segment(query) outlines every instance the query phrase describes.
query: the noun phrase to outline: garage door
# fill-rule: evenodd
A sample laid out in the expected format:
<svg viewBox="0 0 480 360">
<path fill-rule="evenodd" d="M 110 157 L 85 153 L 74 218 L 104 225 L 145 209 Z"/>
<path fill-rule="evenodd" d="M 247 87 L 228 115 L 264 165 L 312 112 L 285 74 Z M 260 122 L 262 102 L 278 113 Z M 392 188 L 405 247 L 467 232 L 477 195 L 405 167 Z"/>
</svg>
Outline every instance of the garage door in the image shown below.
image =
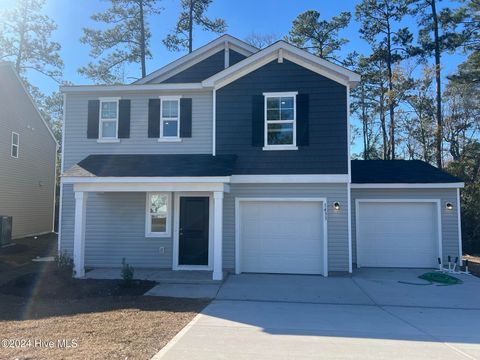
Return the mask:
<svg viewBox="0 0 480 360">
<path fill-rule="evenodd" d="M 438 235 L 437 203 L 429 202 L 358 202 L 357 235 L 357 257 L 358 265 L 364 267 L 395 267 L 418 268 L 429 268 L 436 267 L 439 254 Z"/>
<path fill-rule="evenodd" d="M 318 201 L 240 201 L 239 229 L 240 267 L 240 272 L 279 273 L 324 274 L 323 228 L 324 230 L 323 203 Z"/>
</svg>

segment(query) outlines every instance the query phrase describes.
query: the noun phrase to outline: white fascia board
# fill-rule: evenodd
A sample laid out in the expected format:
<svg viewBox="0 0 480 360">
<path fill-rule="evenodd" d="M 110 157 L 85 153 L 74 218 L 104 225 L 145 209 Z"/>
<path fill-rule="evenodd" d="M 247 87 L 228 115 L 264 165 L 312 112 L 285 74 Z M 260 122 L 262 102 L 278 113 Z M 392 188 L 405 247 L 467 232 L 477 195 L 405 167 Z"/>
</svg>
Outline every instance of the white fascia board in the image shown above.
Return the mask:
<svg viewBox="0 0 480 360">
<path fill-rule="evenodd" d="M 119 183 L 139 183 L 137 184 L 146 183 L 227 183 L 230 181 L 230 177 L 226 176 L 227 177 L 94 177 L 66 176 L 61 179 L 62 183 L 67 184 L 77 184 L 84 183 L 95 184 L 106 183 L 110 184 Z"/>
<path fill-rule="evenodd" d="M 33 106 L 35 111 L 40 118 L 49 133 L 54 141 L 56 145 L 56 148 L 58 151 L 59 145 L 51 128 L 43 117 L 36 103 L 30 93 L 27 89 L 23 81 L 11 63 L 2 63 L 1 66 L 5 66 L 9 67 L 14 74 L 18 81 L 21 85 L 24 92 L 27 96 Z"/>
<path fill-rule="evenodd" d="M 345 85 L 353 85 L 361 80 L 359 75 L 349 70 L 327 61 L 283 41 L 279 41 L 251 56 L 203 81 L 202 84 L 207 87 L 217 86 L 217 88 L 225 85 L 277 58 L 278 58 L 278 50 L 283 49 L 282 54 L 283 57 L 320 74 Z"/>
<path fill-rule="evenodd" d="M 228 184 L 215 182 L 207 183 L 209 182 L 201 183 L 197 182 L 191 183 L 168 182 L 162 183 L 154 182 L 140 183 L 136 182 L 128 183 L 112 183 L 75 183 L 73 186 L 75 192 L 218 192 L 229 192 L 229 188 Z"/>
<path fill-rule="evenodd" d="M 382 183 L 374 184 L 358 184 L 352 183 L 351 186 L 352 189 L 437 189 L 454 188 L 456 189 L 465 187 L 463 182 L 458 183 L 388 183 L 380 184 Z"/>
<path fill-rule="evenodd" d="M 232 175 L 231 178 L 230 183 L 276 183 L 348 183 L 348 174 L 324 174 L 317 175 L 313 174 L 312 175 L 308 174 L 304 175 L 300 174 L 298 175 Z"/>
<path fill-rule="evenodd" d="M 214 40 L 171 63 L 153 72 L 145 77 L 134 82 L 133 84 L 145 84 L 154 79 L 168 73 L 169 77 L 185 69 L 223 49 L 225 41 L 234 46 L 234 50 L 246 56 L 248 56 L 260 50 L 230 35 L 223 35 Z"/>
<path fill-rule="evenodd" d="M 65 94 L 81 93 L 104 92 L 112 93 L 113 92 L 124 92 L 147 91 L 159 91 L 163 90 L 167 91 L 186 90 L 201 90 L 206 88 L 200 83 L 176 83 L 172 84 L 156 84 L 134 85 L 86 85 L 68 86 L 64 86 L 60 87 L 60 91 Z"/>
</svg>

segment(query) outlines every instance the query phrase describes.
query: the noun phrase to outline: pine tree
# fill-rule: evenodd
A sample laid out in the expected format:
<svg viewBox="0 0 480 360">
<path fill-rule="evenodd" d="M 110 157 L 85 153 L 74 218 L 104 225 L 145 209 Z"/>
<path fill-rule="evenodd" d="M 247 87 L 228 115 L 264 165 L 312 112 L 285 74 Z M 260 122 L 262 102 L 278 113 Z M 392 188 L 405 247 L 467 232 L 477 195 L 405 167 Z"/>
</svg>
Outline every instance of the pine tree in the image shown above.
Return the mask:
<svg viewBox="0 0 480 360">
<path fill-rule="evenodd" d="M 149 41 L 151 37 L 148 20 L 151 15 L 158 14 L 161 9 L 157 6 L 158 0 L 111 0 L 111 6 L 106 11 L 94 14 L 90 17 L 96 22 L 111 25 L 105 29 L 99 30 L 87 28 L 82 29 L 84 33 L 80 41 L 91 46 L 90 56 L 95 59 L 100 58 L 95 62 L 91 62 L 77 71 L 91 79 L 101 83 L 119 83 L 124 82 L 124 77 L 125 66 L 129 64 L 140 64 L 141 77 L 145 77 L 147 72 L 146 65 L 146 59 L 152 58 L 149 49 Z"/>
<path fill-rule="evenodd" d="M 342 63 L 336 54 L 349 40 L 339 37 L 339 32 L 348 26 L 352 15 L 348 12 L 343 12 L 339 15 L 333 17 L 330 21 L 326 20 L 320 20 L 320 12 L 313 10 L 309 10 L 300 14 L 293 22 L 292 27 L 286 40 L 299 47 L 309 51 L 322 58 L 333 62 Z"/>
<path fill-rule="evenodd" d="M 388 103 L 390 126 L 390 140 L 389 159 L 395 159 L 396 155 L 395 148 L 396 144 L 395 133 L 395 109 L 397 105 L 394 94 L 393 66 L 407 56 L 413 36 L 407 28 L 398 28 L 398 24 L 409 11 L 410 0 L 363 0 L 356 7 L 356 19 L 361 22 L 360 33 L 364 39 L 376 48 L 376 53 L 384 58 L 387 72 L 388 92 Z"/>
<path fill-rule="evenodd" d="M 223 19 L 217 18 L 213 20 L 210 19 L 204 14 L 213 1 L 211 0 L 181 0 L 181 4 L 182 10 L 174 31 L 166 37 L 163 41 L 167 48 L 172 51 L 179 51 L 186 48 L 190 54 L 193 50 L 193 42 L 194 38 L 193 34 L 195 25 L 201 26 L 203 30 L 210 31 L 217 33 L 224 33 L 227 27 L 226 23 Z"/>
<path fill-rule="evenodd" d="M 0 24 L 0 60 L 12 62 L 17 71 L 25 81 L 27 86 L 31 92 L 38 92 L 38 89 L 29 83 L 26 77 L 26 71 L 33 70 L 57 81 L 62 77 L 63 62 L 59 53 L 61 47 L 59 43 L 50 40 L 53 32 L 56 28 L 55 24 L 48 16 L 40 14 L 44 4 L 44 0 L 19 0 L 14 8 L 0 15 L 3 20 Z"/>
</svg>

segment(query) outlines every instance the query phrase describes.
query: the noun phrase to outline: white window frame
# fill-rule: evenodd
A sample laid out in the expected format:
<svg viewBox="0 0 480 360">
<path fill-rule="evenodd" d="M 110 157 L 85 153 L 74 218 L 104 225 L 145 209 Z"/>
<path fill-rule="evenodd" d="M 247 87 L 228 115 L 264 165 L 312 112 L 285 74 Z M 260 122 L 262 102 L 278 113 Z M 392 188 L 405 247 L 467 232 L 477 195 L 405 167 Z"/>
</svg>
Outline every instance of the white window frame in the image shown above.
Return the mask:
<svg viewBox="0 0 480 360">
<path fill-rule="evenodd" d="M 146 192 L 146 210 L 145 233 L 145 237 L 171 237 L 171 221 L 172 223 L 171 199 L 172 197 L 170 192 Z M 163 195 L 167 196 L 167 205 L 166 232 L 153 232 L 151 229 L 151 215 L 150 211 L 151 197 L 154 195 Z"/>
<path fill-rule="evenodd" d="M 120 97 L 104 97 L 99 99 L 100 102 L 99 107 L 99 135 L 98 142 L 119 142 L 118 136 L 119 120 L 119 103 Z M 102 103 L 106 102 L 116 102 L 116 119 L 102 119 Z M 115 137 L 104 137 L 102 133 L 103 126 L 103 122 L 116 122 L 116 132 Z"/>
<path fill-rule="evenodd" d="M 15 132 L 12 131 L 11 140 L 11 157 L 16 158 L 20 157 L 19 156 L 19 133 Z M 15 134 L 17 137 L 17 142 L 15 145 L 14 141 L 14 138 Z M 16 148 L 16 156 L 13 155 L 13 149 Z"/>
<path fill-rule="evenodd" d="M 263 150 L 297 150 L 298 148 L 296 144 L 296 98 L 299 92 L 263 92 L 264 98 L 264 145 Z M 267 120 L 267 102 L 268 98 L 276 98 L 278 97 L 293 97 L 294 101 L 293 108 L 293 120 Z M 293 143 L 286 145 L 272 145 L 268 144 L 268 124 L 286 124 L 291 122 L 293 125 Z"/>
<path fill-rule="evenodd" d="M 180 123 L 181 119 L 180 112 L 180 102 L 181 96 L 159 96 L 161 102 L 160 107 L 160 138 L 157 140 L 160 142 L 177 142 L 181 141 L 180 134 Z M 175 118 L 163 118 L 163 101 L 178 101 L 178 106 L 177 129 L 177 136 L 163 136 L 163 125 L 164 121 L 170 121 Z"/>
</svg>

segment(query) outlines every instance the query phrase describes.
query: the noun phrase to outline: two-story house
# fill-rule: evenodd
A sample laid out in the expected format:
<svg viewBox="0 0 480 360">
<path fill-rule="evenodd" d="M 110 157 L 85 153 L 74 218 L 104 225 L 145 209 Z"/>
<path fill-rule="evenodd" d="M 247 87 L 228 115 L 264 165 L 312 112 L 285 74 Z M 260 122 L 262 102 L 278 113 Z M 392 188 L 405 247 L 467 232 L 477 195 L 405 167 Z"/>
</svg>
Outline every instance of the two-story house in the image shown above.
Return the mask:
<svg viewBox="0 0 480 360">
<path fill-rule="evenodd" d="M 25 87 L 23 81 L 10 63 L 0 61 L 0 215 L 12 217 L 12 238 L 18 238 L 49 233 L 54 230 L 57 143 L 53 133 L 49 126 L 43 118 L 34 101 Z"/>
<path fill-rule="evenodd" d="M 352 267 L 436 267 L 437 259 L 461 255 L 458 189 L 463 185 L 460 180 L 420 161 L 350 161 L 349 90 L 360 81 L 359 75 L 280 40 L 261 51 L 229 35 L 225 35 L 130 85 L 61 87 L 65 97 L 65 116 L 60 249 L 73 253 L 76 276 L 82 277 L 86 268 L 119 267 L 123 257 L 134 267 L 212 271 L 214 279 L 221 279 L 225 271 L 235 272 L 321 274 L 352 271 Z"/>
</svg>

